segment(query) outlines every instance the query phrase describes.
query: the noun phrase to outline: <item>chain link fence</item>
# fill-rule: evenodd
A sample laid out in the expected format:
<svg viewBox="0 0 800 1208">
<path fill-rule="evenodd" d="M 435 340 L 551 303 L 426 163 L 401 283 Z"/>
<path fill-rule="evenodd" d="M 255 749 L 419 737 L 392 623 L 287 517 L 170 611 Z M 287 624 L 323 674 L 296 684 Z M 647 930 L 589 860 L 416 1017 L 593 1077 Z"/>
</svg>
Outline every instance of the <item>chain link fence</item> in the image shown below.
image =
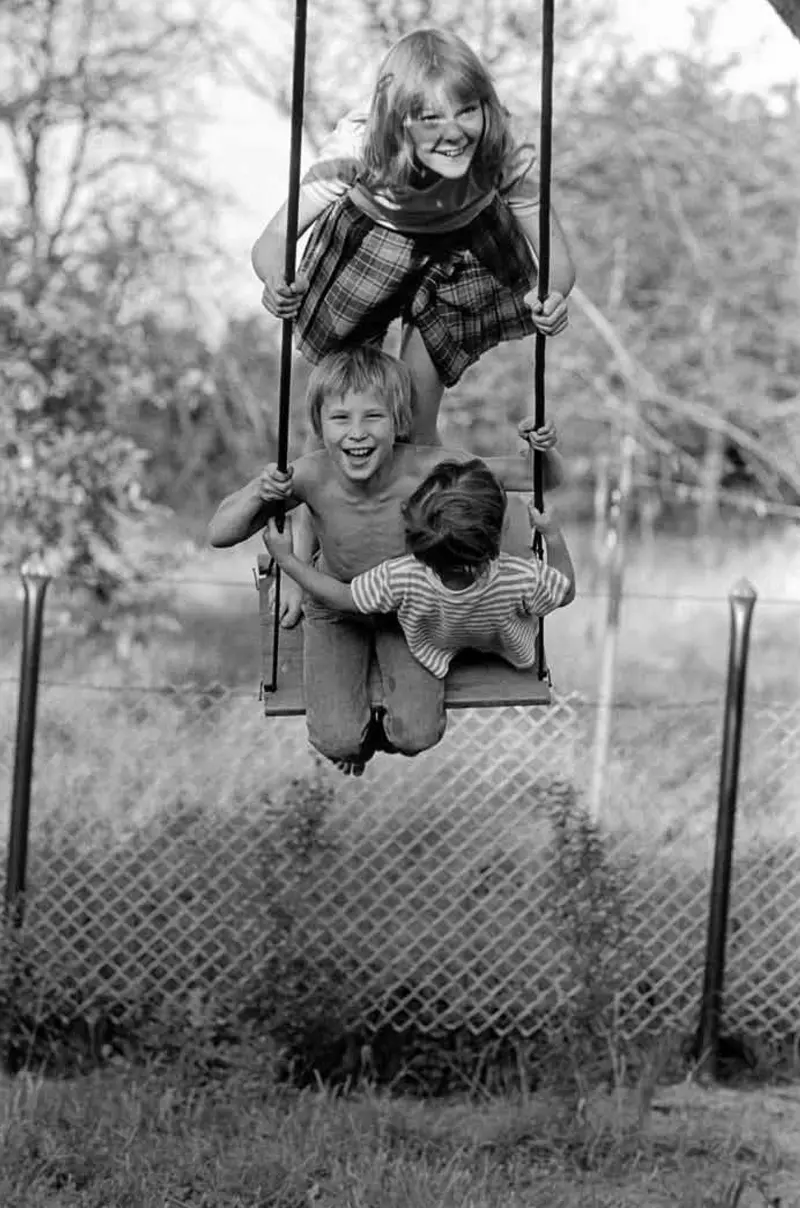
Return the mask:
<svg viewBox="0 0 800 1208">
<path fill-rule="evenodd" d="M 24 925 L 17 939 L 30 992 L 44 1015 L 106 1012 L 137 1016 L 152 1008 L 258 987 L 264 994 L 287 967 L 275 958 L 289 946 L 313 995 L 319 970 L 329 970 L 355 1018 L 428 1030 L 465 1028 L 474 1034 L 533 1036 L 558 1022 L 587 982 L 611 987 L 619 1029 L 628 1037 L 694 1028 L 700 999 L 714 835 L 723 701 L 720 689 L 694 696 L 682 679 L 675 700 L 621 700 L 615 711 L 602 814 L 595 826 L 583 811 L 597 707 L 582 695 L 557 696 L 550 709 L 512 708 L 453 712 L 441 746 L 412 760 L 378 755 L 361 779 L 347 779 L 321 765 L 307 748 L 303 718 L 263 719 L 253 686 L 140 684 L 111 661 L 105 677 L 44 673 L 40 692 Z M 727 965 L 725 1027 L 781 1040 L 797 1030 L 800 1014 L 800 846 L 791 825 L 800 803 L 800 696 L 766 701 L 759 692 L 760 635 L 756 625 L 751 695 L 746 718 Z M 17 687 L 12 674 L 0 686 L 0 827 L 7 836 Z"/>
</svg>

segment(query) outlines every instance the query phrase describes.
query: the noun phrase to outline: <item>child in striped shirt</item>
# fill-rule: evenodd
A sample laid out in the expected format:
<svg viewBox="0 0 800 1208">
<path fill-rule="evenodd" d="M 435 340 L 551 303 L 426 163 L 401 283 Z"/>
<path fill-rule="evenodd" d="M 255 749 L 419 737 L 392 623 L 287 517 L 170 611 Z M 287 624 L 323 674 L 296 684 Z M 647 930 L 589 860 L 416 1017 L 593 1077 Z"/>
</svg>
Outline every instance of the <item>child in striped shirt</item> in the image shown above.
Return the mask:
<svg viewBox="0 0 800 1208">
<path fill-rule="evenodd" d="M 441 461 L 402 505 L 407 554 L 381 562 L 346 584 L 307 565 L 293 555 L 290 528 L 281 533 L 273 519 L 268 522 L 263 540 L 280 567 L 318 601 L 344 614 L 396 613 L 412 655 L 437 678 L 444 678 L 455 655 L 464 648 L 501 656 L 517 669 L 531 668 L 536 662 L 536 643 L 540 617 L 573 601 L 575 593 L 574 570 L 566 543 L 557 521 L 529 506 L 530 521 L 547 540 L 548 565 L 535 558 L 523 559 L 500 550 L 507 504 L 505 491 L 491 470 L 479 458 L 465 462 Z"/>
</svg>

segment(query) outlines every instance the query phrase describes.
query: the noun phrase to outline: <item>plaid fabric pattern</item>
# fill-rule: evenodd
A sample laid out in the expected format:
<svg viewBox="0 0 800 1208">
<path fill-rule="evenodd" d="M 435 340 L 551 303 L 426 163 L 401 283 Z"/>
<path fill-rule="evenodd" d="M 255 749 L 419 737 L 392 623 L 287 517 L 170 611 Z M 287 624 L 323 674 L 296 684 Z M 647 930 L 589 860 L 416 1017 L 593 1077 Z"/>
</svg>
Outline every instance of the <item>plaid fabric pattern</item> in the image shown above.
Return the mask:
<svg viewBox="0 0 800 1208">
<path fill-rule="evenodd" d="M 313 364 L 346 344 L 381 343 L 392 320 L 400 316 L 417 327 L 442 381 L 449 387 L 487 350 L 502 342 L 531 335 L 535 330 L 524 296 L 536 280 L 536 269 L 527 241 L 505 203 L 497 198 L 466 227 L 446 235 L 410 236 L 373 223 L 346 195 L 330 208 L 316 224 L 299 268 L 310 280 L 295 326 L 298 350 Z"/>
</svg>

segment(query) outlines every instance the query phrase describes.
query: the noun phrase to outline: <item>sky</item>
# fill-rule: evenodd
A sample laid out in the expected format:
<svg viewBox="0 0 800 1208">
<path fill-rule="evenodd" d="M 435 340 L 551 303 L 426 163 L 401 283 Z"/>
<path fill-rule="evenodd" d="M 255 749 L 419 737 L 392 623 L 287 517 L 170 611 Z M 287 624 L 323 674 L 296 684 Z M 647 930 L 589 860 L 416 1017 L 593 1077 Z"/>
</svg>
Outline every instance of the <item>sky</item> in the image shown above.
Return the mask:
<svg viewBox="0 0 800 1208">
<path fill-rule="evenodd" d="M 222 243 L 231 259 L 230 269 L 215 296 L 220 310 L 258 311 L 260 290 L 249 263 L 249 249 L 260 230 L 287 194 L 289 124 L 271 111 L 266 102 L 231 90 L 214 98 L 218 116 L 202 145 L 209 179 L 224 185 L 237 200 L 222 211 L 218 228 Z M 766 0 L 726 0 L 718 26 L 717 43 L 720 53 L 737 52 L 743 61 L 738 76 L 742 87 L 759 90 L 791 77 L 800 79 L 800 44 L 788 31 Z M 617 0 L 619 29 L 643 52 L 687 45 L 690 35 L 690 0 Z"/>
</svg>

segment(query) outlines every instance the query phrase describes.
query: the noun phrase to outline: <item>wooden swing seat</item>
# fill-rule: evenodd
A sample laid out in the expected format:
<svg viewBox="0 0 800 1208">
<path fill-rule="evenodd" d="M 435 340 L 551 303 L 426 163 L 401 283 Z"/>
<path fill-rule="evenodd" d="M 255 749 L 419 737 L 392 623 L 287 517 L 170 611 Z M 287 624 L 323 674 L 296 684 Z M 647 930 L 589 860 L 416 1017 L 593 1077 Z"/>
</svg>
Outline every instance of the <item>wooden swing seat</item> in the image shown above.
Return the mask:
<svg viewBox="0 0 800 1208">
<path fill-rule="evenodd" d="M 490 708 L 509 706 L 547 706 L 552 702 L 549 681 L 539 679 L 537 668 L 520 672 L 500 658 L 477 652 L 464 652 L 454 661 L 446 681 L 445 704 L 447 709 Z M 276 689 L 271 691 L 274 617 L 270 594 L 269 558 L 259 556 L 256 578 L 259 596 L 262 658 L 262 695 L 265 714 L 269 716 L 289 716 L 305 714 L 303 691 L 303 624 L 281 631 L 279 638 L 279 663 Z M 383 704 L 378 668 L 373 665 L 370 674 L 370 697 L 373 708 Z"/>
</svg>

